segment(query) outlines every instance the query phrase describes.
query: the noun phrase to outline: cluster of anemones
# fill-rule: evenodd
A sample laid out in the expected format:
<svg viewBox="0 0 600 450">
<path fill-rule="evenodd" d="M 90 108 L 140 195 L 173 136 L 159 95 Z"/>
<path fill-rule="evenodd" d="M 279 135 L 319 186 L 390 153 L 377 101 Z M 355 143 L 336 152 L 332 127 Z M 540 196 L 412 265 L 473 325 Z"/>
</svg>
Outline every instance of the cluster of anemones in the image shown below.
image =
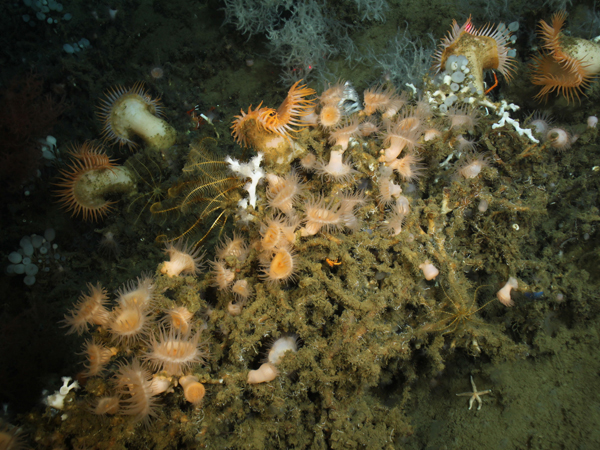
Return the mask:
<svg viewBox="0 0 600 450">
<path fill-rule="evenodd" d="M 554 125 L 554 122 L 551 116 L 546 112 L 536 112 L 528 119 L 527 125 L 536 133 L 541 136 L 541 140 L 551 147 L 557 150 L 567 150 L 577 140 L 578 136 L 571 133 L 566 128 Z"/>
<path fill-rule="evenodd" d="M 301 236 L 311 236 L 321 232 L 333 232 L 344 228 L 357 229 L 358 221 L 354 214 L 356 207 L 365 201 L 362 194 L 343 193 L 342 188 L 350 188 L 359 173 L 352 166 L 351 149 L 372 134 L 377 134 L 384 144 L 379 159 L 381 166 L 377 180 L 380 204 L 390 207 L 390 213 L 384 224 L 393 236 L 400 233 L 409 209 L 408 199 L 403 196 L 399 182 L 414 182 L 422 175 L 424 167 L 419 152 L 425 142 L 442 138 L 443 128 L 454 133 L 445 133 L 456 157 L 460 159 L 456 172 L 462 178 L 476 178 L 489 163 L 488 157 L 475 151 L 476 143 L 464 137 L 464 133 L 474 133 L 479 121 L 479 112 L 470 105 L 454 106 L 440 119 L 436 119 L 428 102 L 421 100 L 411 104 L 406 93 L 399 94 L 391 87 L 377 87 L 368 89 L 363 93 L 364 102 L 362 110 L 355 105 L 358 96 L 349 83 L 339 82 L 322 93 L 312 113 L 314 121 L 327 136 L 330 144 L 328 160 L 319 160 L 317 155 L 305 149 L 300 163 L 306 178 L 313 172 L 324 181 L 337 184 L 336 191 L 329 196 L 308 194 L 302 173 L 294 169 L 280 176 L 281 166 L 275 165 L 277 173 L 266 173 L 266 195 L 269 208 L 283 215 L 276 215 L 262 223 L 263 241 L 260 246 L 261 261 L 265 267 L 265 279 L 286 281 L 294 275 L 292 270 L 286 271 L 284 275 L 276 276 L 270 265 L 273 261 L 288 264 L 294 261 L 293 253 L 286 253 L 288 247 L 292 248 L 293 238 L 289 238 L 285 244 L 273 244 L 274 236 L 293 235 L 299 224 Z M 240 140 L 240 118 L 234 122 L 234 136 Z"/>
<path fill-rule="evenodd" d="M 241 266 L 245 263 L 249 253 L 249 249 L 247 243 L 239 236 L 234 234 L 233 238 L 226 238 L 216 249 L 216 260 L 211 262 L 213 284 L 220 292 L 232 292 L 235 299 L 228 302 L 228 312 L 233 316 L 240 315 L 244 306 L 253 293 L 252 287 L 247 279 L 236 279 L 236 274 Z"/>
<path fill-rule="evenodd" d="M 83 220 L 101 220 L 110 210 L 113 202 L 104 199 L 108 194 L 128 192 L 134 189 L 136 178 L 131 170 L 124 166 L 119 166 L 106 155 L 103 148 L 87 142 L 79 146 L 74 146 L 70 152 L 72 158 L 70 166 L 60 169 L 60 178 L 56 184 L 59 188 L 56 193 L 62 206 L 74 216 L 82 216 Z M 103 132 L 105 140 L 128 146 L 132 148 L 136 146 L 134 139 L 139 136 L 145 143 L 147 148 L 162 151 L 175 144 L 177 133 L 169 124 L 160 118 L 161 114 L 160 100 L 152 98 L 141 83 L 136 83 L 130 88 L 117 86 L 108 91 L 100 106 L 99 116 L 103 123 L 104 128 Z"/>
<path fill-rule="evenodd" d="M 261 237 L 260 241 L 255 244 L 259 251 L 259 257 L 262 267 L 262 273 L 261 277 L 268 282 L 275 283 L 284 283 L 293 279 L 297 269 L 297 259 L 293 247 L 295 240 L 295 232 L 299 223 L 295 215 L 284 217 L 280 215 L 268 217 L 261 225 L 260 231 Z"/>
<path fill-rule="evenodd" d="M 156 305 L 153 281 L 150 276 L 142 276 L 125 284 L 117 293 L 116 305 L 111 310 L 107 309 L 108 295 L 100 285 L 88 285 L 89 292 L 82 295 L 78 302 L 65 318 L 64 325 L 69 327 L 68 333 L 81 334 L 92 326 L 98 326 L 108 331 L 108 338 L 96 336 L 86 341 L 82 354 L 86 357 L 85 370 L 81 375 L 81 379 L 103 375 L 110 360 L 119 354 L 129 353 L 135 347 L 140 344 L 147 348 L 140 358 L 136 357 L 127 362 L 120 362 L 114 378 L 113 394 L 102 397 L 92 406 L 95 414 L 118 414 L 131 415 L 146 423 L 156 415 L 157 397 L 161 393 L 173 391 L 175 377 L 183 375 L 195 365 L 204 361 L 208 354 L 200 340 L 200 331 L 193 332 L 192 319 L 193 315 L 186 307 L 178 306 L 165 310 L 161 325 L 156 328 L 152 311 Z M 204 395 L 204 386 L 184 375 L 179 381 L 183 388 L 185 398 L 192 403 L 200 404 Z"/>
</svg>

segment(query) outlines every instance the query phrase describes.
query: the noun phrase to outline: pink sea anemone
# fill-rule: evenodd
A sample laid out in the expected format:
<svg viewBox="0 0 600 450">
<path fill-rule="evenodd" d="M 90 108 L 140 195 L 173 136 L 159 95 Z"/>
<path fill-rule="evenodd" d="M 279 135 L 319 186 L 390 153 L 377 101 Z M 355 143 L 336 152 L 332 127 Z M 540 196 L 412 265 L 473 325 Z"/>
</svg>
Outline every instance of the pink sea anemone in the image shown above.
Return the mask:
<svg viewBox="0 0 600 450">
<path fill-rule="evenodd" d="M 305 224 L 302 233 L 305 236 L 314 235 L 322 229 L 326 231 L 331 231 L 339 229 L 343 224 L 342 220 L 339 213 L 339 203 L 335 204 L 333 201 L 326 203 L 324 199 L 317 197 L 309 200 L 305 207 Z"/>
<path fill-rule="evenodd" d="M 292 169 L 284 178 L 273 174 L 267 174 L 268 186 L 266 192 L 269 206 L 273 208 L 278 209 L 284 213 L 289 215 L 293 213 L 293 207 L 303 193 L 304 189 L 304 185 L 301 181 L 299 175 Z"/>
<path fill-rule="evenodd" d="M 229 268 L 225 262 L 221 260 L 217 260 L 211 263 L 211 270 L 213 277 L 213 281 L 212 285 L 223 291 L 228 291 L 235 278 L 235 272 Z"/>
<path fill-rule="evenodd" d="M 231 257 L 236 258 L 239 263 L 243 263 L 246 259 L 249 253 L 249 249 L 247 243 L 238 235 L 234 233 L 232 238 L 226 237 L 215 250 L 215 255 L 218 260 L 226 260 Z"/>
<path fill-rule="evenodd" d="M 361 133 L 359 120 L 356 116 L 348 121 L 345 125 L 337 129 L 331 133 L 329 138 L 329 142 L 335 146 L 341 146 L 342 153 L 347 149 L 350 141 L 350 139 L 360 136 Z"/>
<path fill-rule="evenodd" d="M 475 154 L 470 154 L 466 156 L 457 169 L 457 174 L 461 176 L 466 179 L 471 179 L 477 177 L 481 173 L 482 169 L 489 166 L 489 160 L 485 154 L 479 153 Z"/>
<path fill-rule="evenodd" d="M 62 323 L 66 326 L 70 327 L 66 334 L 76 333 L 80 335 L 89 329 L 89 324 L 103 326 L 108 324 L 110 317 L 109 311 L 105 308 L 108 298 L 106 294 L 106 290 L 99 283 L 95 286 L 88 282 L 89 295 L 82 294 L 72 310 L 69 312 L 69 316 L 65 315 Z"/>
<path fill-rule="evenodd" d="M 477 109 L 467 105 L 462 106 L 454 106 L 450 108 L 447 113 L 447 117 L 450 122 L 450 128 L 454 129 L 454 128 L 458 129 L 463 128 L 472 133 L 479 122 L 480 115 Z"/>
<path fill-rule="evenodd" d="M 136 304 L 146 309 L 152 306 L 155 300 L 153 278 L 148 274 L 147 274 L 137 278 L 137 284 L 131 280 L 126 283 L 118 292 L 118 302 L 123 305 L 130 304 Z"/>
<path fill-rule="evenodd" d="M 135 359 L 130 364 L 121 364 L 115 378 L 115 383 L 118 393 L 121 397 L 120 403 L 122 408 L 118 411 L 122 414 L 135 416 L 136 420 L 142 421 L 147 427 L 151 419 L 158 416 L 157 411 L 158 406 L 156 397 L 152 389 L 152 378 L 150 373 L 140 364 L 139 360 Z"/>
<path fill-rule="evenodd" d="M 549 143 L 551 147 L 560 151 L 565 150 L 571 147 L 572 141 L 572 136 L 568 131 L 563 128 L 556 127 L 547 131 L 545 136 L 545 140 Z"/>
<path fill-rule="evenodd" d="M 199 343 L 200 333 L 193 334 L 189 333 L 184 334 L 179 331 L 172 328 L 167 332 L 164 328 L 161 328 L 157 337 L 152 334 L 146 343 L 149 349 L 144 358 L 155 372 L 162 371 L 169 375 L 179 375 L 194 365 L 204 363 L 209 355 L 203 344 Z"/>
<path fill-rule="evenodd" d="M 420 163 L 421 159 L 413 153 L 409 153 L 400 159 L 396 159 L 388 163 L 387 166 L 394 170 L 406 181 L 415 181 L 423 174 L 425 167 Z"/>
<path fill-rule="evenodd" d="M 279 248 L 275 253 L 270 262 L 264 265 L 263 266 L 263 273 L 260 277 L 271 283 L 275 284 L 278 283 L 283 283 L 291 281 L 295 278 L 295 274 L 297 270 L 297 262 L 295 253 L 290 248 Z"/>
<path fill-rule="evenodd" d="M 414 128 L 410 125 L 406 127 L 400 124 L 389 124 L 386 132 L 382 136 L 384 139 L 384 145 L 388 146 L 383 152 L 383 160 L 386 162 L 391 162 L 400 155 L 405 148 L 409 151 L 413 151 L 421 146 L 418 141 L 421 134 L 420 129 Z"/>
<path fill-rule="evenodd" d="M 371 115 L 377 112 L 381 112 L 383 118 L 391 118 L 406 104 L 407 100 L 405 94 L 399 95 L 391 88 L 379 86 L 380 87 L 370 88 L 364 91 L 364 108 L 361 114 L 367 115 Z"/>
<path fill-rule="evenodd" d="M 128 346 L 142 339 L 148 333 L 152 320 L 148 310 L 140 305 L 132 303 L 126 303 L 118 305 L 111 313 L 111 319 L 109 325 L 109 331 L 111 332 L 113 339 L 120 343 Z"/>
<path fill-rule="evenodd" d="M 169 256 L 170 260 L 164 262 L 160 272 L 167 275 L 170 277 L 176 277 L 182 275 L 195 275 L 199 273 L 202 268 L 202 259 L 205 253 L 201 253 L 201 247 L 194 249 L 193 246 L 189 246 L 185 243 L 181 242 L 174 245 L 170 243 L 166 246 L 165 253 Z"/>
<path fill-rule="evenodd" d="M 344 160 L 343 157 L 343 152 L 334 150 L 330 151 L 330 161 L 326 164 L 322 161 L 318 162 L 315 168 L 316 173 L 323 178 L 331 182 L 336 182 L 344 184 L 352 181 L 357 171 L 352 168 L 348 159 Z"/>
<path fill-rule="evenodd" d="M 86 369 L 85 376 L 88 377 L 100 375 L 104 371 L 104 367 L 117 352 L 115 348 L 107 348 L 94 339 L 86 341 L 84 351 L 81 353 L 86 356 L 87 360 L 85 365 Z"/>
</svg>

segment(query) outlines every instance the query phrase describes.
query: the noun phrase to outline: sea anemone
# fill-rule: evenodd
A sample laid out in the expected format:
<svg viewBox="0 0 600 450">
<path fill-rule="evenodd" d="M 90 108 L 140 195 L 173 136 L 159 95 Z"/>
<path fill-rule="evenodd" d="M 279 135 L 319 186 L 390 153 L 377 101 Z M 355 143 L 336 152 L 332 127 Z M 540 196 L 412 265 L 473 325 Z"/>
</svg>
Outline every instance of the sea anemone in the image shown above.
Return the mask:
<svg viewBox="0 0 600 450">
<path fill-rule="evenodd" d="M 360 132 L 363 137 L 365 137 L 369 136 L 373 134 L 379 133 L 380 129 L 380 127 L 373 118 L 367 118 L 367 119 L 360 123 Z"/>
<path fill-rule="evenodd" d="M 102 235 L 100 242 L 100 252 L 108 256 L 111 256 L 115 258 L 118 258 L 120 254 L 120 246 L 118 242 L 115 238 L 115 234 L 110 231 L 105 231 Z"/>
<path fill-rule="evenodd" d="M 239 301 L 244 302 L 248 300 L 253 294 L 252 288 L 247 280 L 243 279 L 244 280 L 239 280 L 235 282 L 232 288 L 233 293 Z"/>
<path fill-rule="evenodd" d="M 82 215 L 84 221 L 91 220 L 97 221 L 107 214 L 115 202 L 105 200 L 103 196 L 113 193 L 131 191 L 135 186 L 133 173 L 126 166 L 117 166 L 104 152 L 102 148 L 94 146 L 90 143 L 86 142 L 78 148 L 72 148 L 70 153 L 74 158 L 71 165 L 60 170 L 60 178 L 55 185 L 59 188 L 56 192 L 62 208 L 72 212 L 72 217 Z"/>
<path fill-rule="evenodd" d="M 242 313 L 243 305 L 244 307 L 244 302 L 236 302 L 230 301 L 227 306 L 227 310 L 230 315 L 233 316 L 238 316 Z"/>
<path fill-rule="evenodd" d="M 451 124 L 450 128 L 463 128 L 470 132 L 473 132 L 475 127 L 479 124 L 479 114 L 478 110 L 467 105 L 464 105 L 459 107 L 452 107 L 448 109 L 447 116 Z"/>
<path fill-rule="evenodd" d="M 393 169 L 383 165 L 380 169 L 380 175 L 378 184 L 379 190 L 379 194 L 378 199 L 380 205 L 385 205 L 390 203 L 394 201 L 399 197 L 402 192 L 401 186 L 395 184 L 391 178 L 393 174 Z"/>
<path fill-rule="evenodd" d="M 421 133 L 419 129 L 407 128 L 400 124 L 390 124 L 382 137 L 384 138 L 384 145 L 389 146 L 383 150 L 383 156 L 379 161 L 390 162 L 400 155 L 406 147 L 410 152 L 422 146 L 418 143 Z"/>
<path fill-rule="evenodd" d="M 545 139 L 552 147 L 560 151 L 565 150 L 571 147 L 572 139 L 570 134 L 566 129 L 556 127 L 552 128 L 546 132 Z"/>
<path fill-rule="evenodd" d="M 87 340 L 85 344 L 84 351 L 80 354 L 86 355 L 87 359 L 85 376 L 89 377 L 98 375 L 102 373 L 106 364 L 110 361 L 111 357 L 117 354 L 117 350 L 114 348 L 107 348 L 100 344 L 94 339 L 90 340 Z"/>
<path fill-rule="evenodd" d="M 137 420 L 143 421 L 144 425 L 148 426 L 151 419 L 157 417 L 157 400 L 152 389 L 152 378 L 149 372 L 140 364 L 139 360 L 135 359 L 130 364 L 121 364 L 118 371 L 115 376 L 115 384 L 117 389 L 117 393 L 121 396 L 121 408 L 119 412 L 122 414 L 135 416 Z"/>
<path fill-rule="evenodd" d="M 151 384 L 151 389 L 154 394 L 158 395 L 164 392 L 173 392 L 172 385 L 172 377 L 159 374 L 153 374 Z"/>
<path fill-rule="evenodd" d="M 442 133 L 439 129 L 434 126 L 426 129 L 423 132 L 423 140 L 424 142 L 428 142 L 438 138 L 442 138 Z"/>
<path fill-rule="evenodd" d="M 321 110 L 318 121 L 319 121 L 319 124 L 325 128 L 334 128 L 339 125 L 342 118 L 342 113 L 337 105 L 325 105 Z"/>
<path fill-rule="evenodd" d="M 238 235 L 234 233 L 232 238 L 226 237 L 224 241 L 219 244 L 215 251 L 216 258 L 220 260 L 226 260 L 229 258 L 235 258 L 240 264 L 245 261 L 249 253 L 249 249 L 247 243 Z"/>
<path fill-rule="evenodd" d="M 70 327 L 66 334 L 76 333 L 80 335 L 89 329 L 89 324 L 104 326 L 108 324 L 110 320 L 110 313 L 105 307 L 107 299 L 106 291 L 99 283 L 95 286 L 88 282 L 89 295 L 82 294 L 72 310 L 69 312 L 69 316 L 65 315 L 63 324 Z"/>
<path fill-rule="evenodd" d="M 341 127 L 332 132 L 329 137 L 329 141 L 332 145 L 337 146 L 341 146 L 342 153 L 347 149 L 350 141 L 350 139 L 360 136 L 361 133 L 359 120 L 356 116 L 348 121 Z"/>
<path fill-rule="evenodd" d="M 466 152 L 472 152 L 475 150 L 476 146 L 476 141 L 474 140 L 469 140 L 465 138 L 462 134 L 459 134 L 456 138 L 455 144 L 454 146 L 457 151 L 461 153 Z"/>
<path fill-rule="evenodd" d="M 432 117 L 434 113 L 432 105 L 427 98 L 423 96 L 419 96 L 416 103 L 414 107 L 414 114 L 421 119 L 428 119 Z"/>
<path fill-rule="evenodd" d="M 561 31 L 567 16 L 565 11 L 555 13 L 552 17 L 552 26 L 541 19 L 538 33 L 543 41 L 544 50 L 534 57 L 531 65 L 532 73 L 531 80 L 534 85 L 543 86 L 534 98 L 546 101 L 550 93 L 555 92 L 566 97 L 568 103 L 575 98 L 579 99 L 584 90 L 588 87 L 594 76 L 600 72 L 600 45 L 584 39 L 565 36 Z"/>
<path fill-rule="evenodd" d="M 294 243 L 295 239 L 295 231 L 298 225 L 298 221 L 293 218 L 284 219 L 282 216 L 278 215 L 267 219 L 261 226 L 260 232 L 262 237 L 261 246 L 263 250 L 270 251 L 279 247 L 283 247 Z"/>
<path fill-rule="evenodd" d="M 112 415 L 119 413 L 120 402 L 120 398 L 117 396 L 108 396 L 100 398 L 92 408 L 92 412 L 97 415 L 103 415 L 107 414 Z"/>
<path fill-rule="evenodd" d="M 22 450 L 26 448 L 23 438 L 20 434 L 23 429 L 15 427 L 9 424 L 8 425 L 0 421 L 0 449 L 5 450 Z"/>
<path fill-rule="evenodd" d="M 309 236 L 314 235 L 320 231 L 323 227 L 327 231 L 337 230 L 343 225 L 339 213 L 339 203 L 334 205 L 333 200 L 328 204 L 321 198 L 313 198 L 306 203 L 305 210 L 306 216 L 304 220 L 305 224 L 302 230 L 303 236 Z"/>
<path fill-rule="evenodd" d="M 270 382 L 276 378 L 279 372 L 277 368 L 273 364 L 269 363 L 264 363 L 256 370 L 250 370 L 248 374 L 247 383 L 250 384 L 258 384 L 266 382 Z"/>
<path fill-rule="evenodd" d="M 192 323 L 193 313 L 189 311 L 186 307 L 178 306 L 164 311 L 166 315 L 161 322 L 170 325 L 171 328 L 180 332 L 183 334 L 187 334 L 190 330 Z"/>
<path fill-rule="evenodd" d="M 336 106 L 343 100 L 344 96 L 344 92 L 346 88 L 346 82 L 342 81 L 338 81 L 338 82 L 323 92 L 319 98 L 321 105 L 326 106 L 334 105 Z"/>
<path fill-rule="evenodd" d="M 344 184 L 352 181 L 357 171 L 353 169 L 348 160 L 349 159 L 343 160 L 343 151 L 338 151 L 332 150 L 330 153 L 330 161 L 326 164 L 322 161 L 318 162 L 315 168 L 316 173 L 323 178 L 330 182 L 335 182 Z"/>
<path fill-rule="evenodd" d="M 482 169 L 489 166 L 489 159 L 484 155 L 486 154 L 478 153 L 476 154 L 468 154 L 465 158 L 459 165 L 456 172 L 459 175 L 466 179 L 471 179 L 477 177 L 480 173 Z"/>
<path fill-rule="evenodd" d="M 261 107 L 262 103 L 253 112 L 250 106 L 247 115 L 242 109 L 241 116 L 236 116 L 232 126 L 232 133 L 238 144 L 246 146 L 251 145 L 256 146 L 258 142 L 258 137 L 253 135 L 250 129 L 246 127 L 247 123 L 253 118 L 259 128 L 268 133 L 277 135 L 291 141 L 292 137 L 290 133 L 294 133 L 298 131 L 296 127 L 302 127 L 308 125 L 301 119 L 305 116 L 311 113 L 314 106 L 314 100 L 305 98 L 311 95 L 315 94 L 315 90 L 299 84 L 303 81 L 299 79 L 290 89 L 287 96 L 277 110 L 267 107 Z"/>
<path fill-rule="evenodd" d="M 175 144 L 177 134 L 174 128 L 160 118 L 161 114 L 160 99 L 153 99 L 144 88 L 143 83 L 137 83 L 130 89 L 119 86 L 112 88 L 105 94 L 105 98 L 101 100 L 98 115 L 104 126 L 103 133 L 104 139 L 116 141 L 120 146 L 125 145 L 131 148 L 135 147 L 134 136 L 141 137 L 149 147 L 159 150 L 165 150 Z"/>
<path fill-rule="evenodd" d="M 281 337 L 273 342 L 267 356 L 267 361 L 260 366 L 258 370 L 252 370 L 249 372 L 247 382 L 250 384 L 256 384 L 273 381 L 279 373 L 279 371 L 276 366 L 280 363 L 282 358 L 286 352 L 297 352 L 297 336 L 293 335 L 286 335 Z"/>
<path fill-rule="evenodd" d="M 296 172 L 292 169 L 284 178 L 271 174 L 266 175 L 268 186 L 266 191 L 269 207 L 278 209 L 284 213 L 289 215 L 293 213 L 293 208 L 295 204 L 304 191 L 304 186 Z"/>
<path fill-rule="evenodd" d="M 545 136 L 551 125 L 553 121 L 549 113 L 546 111 L 538 112 L 540 111 L 535 111 L 531 117 L 527 120 L 526 125 L 531 128 L 535 132 L 542 136 Z"/>
<path fill-rule="evenodd" d="M 509 277 L 508 281 L 506 283 L 497 293 L 497 297 L 500 302 L 506 307 L 510 307 L 514 306 L 514 302 L 511 297 L 511 289 L 518 289 L 518 283 L 517 279 L 513 277 Z"/>
<path fill-rule="evenodd" d="M 484 93 L 483 78 L 483 71 L 487 69 L 496 69 L 510 82 L 514 68 L 514 59 L 509 44 L 511 33 L 503 24 L 495 27 L 489 25 L 475 30 L 470 17 L 461 27 L 454 19 L 448 36 L 443 38 L 440 46 L 435 53 L 433 68 L 436 73 L 446 69 L 446 60 L 452 55 L 462 55 L 467 58 L 470 72 L 473 77 L 473 84 L 480 93 Z"/>
<path fill-rule="evenodd" d="M 407 100 L 405 94 L 397 95 L 393 88 L 378 86 L 380 87 L 370 88 L 364 91 L 364 108 L 360 113 L 366 115 L 371 115 L 377 112 L 381 112 L 383 118 L 391 118 L 406 104 Z"/>
<path fill-rule="evenodd" d="M 148 331 L 151 321 L 149 312 L 140 305 L 130 303 L 128 304 L 121 304 L 114 309 L 111 314 L 112 317 L 109 326 L 112 337 L 120 343 L 128 346 L 135 342 L 140 340 Z"/>
<path fill-rule="evenodd" d="M 210 262 L 213 279 L 212 285 L 223 291 L 227 291 L 235 279 L 235 272 L 228 268 L 225 262 L 221 260 L 218 260 Z"/>
<path fill-rule="evenodd" d="M 204 257 L 204 253 L 201 254 L 201 247 L 194 249 L 188 246 L 187 243 L 181 242 L 174 245 L 169 243 L 164 251 L 169 256 L 170 260 L 164 262 L 160 272 L 167 275 L 170 277 L 180 276 L 181 274 L 186 275 L 195 275 L 199 273 L 203 266 L 202 263 L 202 258 Z"/>
<path fill-rule="evenodd" d="M 285 335 L 274 341 L 271 346 L 268 353 L 266 361 L 274 365 L 278 365 L 286 352 L 290 351 L 294 353 L 297 352 L 298 346 L 298 339 L 296 335 Z"/>
<path fill-rule="evenodd" d="M 189 369 L 192 365 L 197 364 L 204 363 L 208 355 L 208 351 L 201 348 L 204 344 L 199 344 L 200 332 L 193 335 L 189 333 L 183 334 L 179 331 L 172 328 L 167 333 L 164 328 L 160 328 L 157 338 L 153 333 L 146 343 L 149 349 L 144 358 L 148 363 L 154 372 L 164 371 L 168 375 L 178 375 Z"/>
<path fill-rule="evenodd" d="M 359 221 L 355 214 L 355 208 L 365 203 L 366 200 L 362 192 L 357 192 L 359 193 L 351 194 L 345 193 L 339 196 L 340 202 L 338 213 L 340 217 L 342 224 L 346 227 L 352 230 L 357 230 L 359 227 Z"/>
<path fill-rule="evenodd" d="M 421 159 L 413 153 L 408 153 L 404 157 L 385 163 L 388 167 L 394 170 L 406 181 L 413 181 L 417 179 L 422 175 L 425 168 L 422 164 L 420 164 Z"/>
<path fill-rule="evenodd" d="M 146 309 L 153 305 L 155 299 L 154 294 L 154 286 L 152 277 L 148 274 L 147 274 L 137 278 L 137 285 L 133 280 L 129 280 L 124 286 L 120 288 L 117 294 L 119 303 L 122 305 L 134 304 Z"/>
<path fill-rule="evenodd" d="M 184 391 L 184 396 L 186 400 L 196 406 L 201 403 L 205 395 L 205 389 L 203 384 L 199 382 L 198 378 L 192 375 L 188 375 L 180 378 L 179 383 L 182 387 Z"/>
<path fill-rule="evenodd" d="M 269 263 L 264 265 L 263 270 L 262 278 L 271 283 L 284 283 L 294 279 L 295 272 L 297 271 L 297 264 L 295 255 L 289 248 L 279 248 L 274 255 Z"/>
<path fill-rule="evenodd" d="M 406 215 L 400 212 L 393 208 L 390 214 L 386 218 L 383 224 L 383 228 L 389 232 L 391 236 L 395 236 L 399 235 L 402 231 L 406 219 Z"/>
<path fill-rule="evenodd" d="M 307 153 L 300 161 L 300 163 L 301 167 L 308 171 L 309 171 L 313 170 L 317 162 L 317 161 L 316 157 L 314 153 Z"/>
<path fill-rule="evenodd" d="M 394 203 L 393 210 L 394 210 L 401 214 L 408 215 L 410 211 L 410 204 L 408 198 L 402 195 L 400 195 L 396 200 L 395 205 Z"/>
<path fill-rule="evenodd" d="M 423 273 L 425 279 L 429 281 L 435 279 L 439 274 L 439 269 L 438 269 L 428 260 L 425 261 L 425 262 L 419 265 L 419 270 L 420 268 Z"/>
<path fill-rule="evenodd" d="M 401 129 L 411 131 L 421 131 L 424 125 L 424 121 L 422 117 L 417 113 L 416 109 L 411 107 L 404 110 L 402 114 L 396 119 L 397 126 Z"/>
<path fill-rule="evenodd" d="M 399 195 L 396 200 L 396 201 L 392 206 L 390 215 L 386 217 L 384 224 L 384 229 L 388 230 L 392 236 L 396 236 L 401 233 L 405 222 L 406 217 L 410 211 L 410 207 L 408 199 L 405 196 Z"/>
</svg>

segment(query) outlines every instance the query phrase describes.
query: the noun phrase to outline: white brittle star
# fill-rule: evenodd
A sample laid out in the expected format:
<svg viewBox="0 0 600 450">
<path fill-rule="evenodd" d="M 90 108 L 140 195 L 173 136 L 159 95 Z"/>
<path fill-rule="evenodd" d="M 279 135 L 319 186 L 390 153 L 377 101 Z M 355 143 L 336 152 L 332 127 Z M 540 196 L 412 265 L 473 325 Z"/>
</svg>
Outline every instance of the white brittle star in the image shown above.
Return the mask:
<svg viewBox="0 0 600 450">
<path fill-rule="evenodd" d="M 478 403 L 477 410 L 480 410 L 482 406 L 482 399 L 479 397 L 486 394 L 489 394 L 493 391 L 491 390 L 478 391 L 472 376 L 470 376 L 471 383 L 473 392 L 458 393 L 457 396 L 470 396 L 469 403 L 469 410 L 471 410 L 474 403 L 476 400 Z"/>
</svg>

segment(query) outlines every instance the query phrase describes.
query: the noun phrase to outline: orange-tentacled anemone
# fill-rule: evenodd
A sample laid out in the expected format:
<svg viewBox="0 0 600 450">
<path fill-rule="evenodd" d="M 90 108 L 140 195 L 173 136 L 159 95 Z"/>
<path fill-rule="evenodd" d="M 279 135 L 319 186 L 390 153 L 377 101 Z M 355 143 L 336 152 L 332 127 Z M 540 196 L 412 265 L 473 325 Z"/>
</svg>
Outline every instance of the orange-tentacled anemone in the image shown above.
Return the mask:
<svg viewBox="0 0 600 450">
<path fill-rule="evenodd" d="M 84 221 L 90 220 L 97 221 L 107 214 L 115 202 L 105 200 L 104 196 L 110 193 L 131 191 L 135 186 L 133 173 L 126 166 L 119 166 L 105 154 L 102 148 L 96 147 L 86 141 L 78 148 L 73 148 L 70 153 L 74 158 L 71 165 L 60 171 L 60 178 L 56 184 L 59 188 L 56 193 L 63 208 L 72 212 L 72 216 L 83 216 Z"/>
<path fill-rule="evenodd" d="M 568 103 L 576 98 L 580 100 L 580 94 L 585 95 L 584 91 L 589 85 L 592 80 L 600 71 L 600 45 L 584 39 L 565 36 L 561 31 L 567 16 L 566 12 L 560 11 L 553 15 L 551 25 L 542 20 L 540 22 L 538 33 L 543 42 L 543 50 L 534 57 L 531 65 L 532 73 L 531 80 L 534 85 L 542 87 L 535 97 L 538 101 L 542 100 L 547 101 L 549 94 L 554 92 L 565 97 Z"/>
<path fill-rule="evenodd" d="M 314 108 L 314 99 L 307 99 L 308 96 L 315 94 L 314 90 L 301 84 L 301 79 L 291 87 L 287 96 L 277 110 L 267 107 L 261 107 L 262 101 L 254 111 L 250 105 L 247 114 L 241 109 L 241 115 L 237 116 L 232 125 L 232 135 L 240 145 L 253 147 L 258 151 L 264 152 L 266 161 L 271 163 L 275 162 L 279 164 L 287 163 L 295 157 L 292 133 L 298 132 L 300 127 L 309 126 L 302 118 L 312 113 Z"/>
<path fill-rule="evenodd" d="M 470 71 L 473 76 L 473 83 L 479 92 L 484 92 L 483 79 L 483 71 L 487 69 L 494 69 L 499 71 L 507 80 L 511 80 L 514 69 L 514 58 L 509 53 L 510 31 L 502 24 L 495 27 L 488 25 L 475 30 L 470 17 L 461 27 L 454 19 L 448 36 L 442 39 L 440 47 L 435 51 L 433 68 L 437 72 L 444 70 L 447 58 L 452 55 L 462 55 L 467 58 Z"/>
</svg>

